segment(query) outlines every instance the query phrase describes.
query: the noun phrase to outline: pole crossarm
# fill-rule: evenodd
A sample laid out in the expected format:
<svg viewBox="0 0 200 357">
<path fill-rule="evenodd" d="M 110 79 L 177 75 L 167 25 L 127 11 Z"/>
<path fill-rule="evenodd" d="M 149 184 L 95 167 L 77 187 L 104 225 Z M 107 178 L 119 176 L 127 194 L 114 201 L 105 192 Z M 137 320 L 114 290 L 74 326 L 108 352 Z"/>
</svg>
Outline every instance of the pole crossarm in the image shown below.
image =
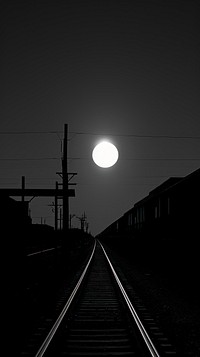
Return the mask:
<svg viewBox="0 0 200 357">
<path fill-rule="evenodd" d="M 0 188 L 0 195 L 15 196 L 23 196 L 46 197 L 53 197 L 57 196 L 64 197 L 64 196 L 71 197 L 75 197 L 75 190 L 73 189 L 64 190 L 62 189 L 24 189 L 6 188 L 2 188 L 1 190 Z"/>
<path fill-rule="evenodd" d="M 77 173 L 68 173 L 68 182 L 70 182 L 73 177 L 77 175 Z M 73 183 L 70 183 L 70 185 L 73 185 Z"/>
</svg>

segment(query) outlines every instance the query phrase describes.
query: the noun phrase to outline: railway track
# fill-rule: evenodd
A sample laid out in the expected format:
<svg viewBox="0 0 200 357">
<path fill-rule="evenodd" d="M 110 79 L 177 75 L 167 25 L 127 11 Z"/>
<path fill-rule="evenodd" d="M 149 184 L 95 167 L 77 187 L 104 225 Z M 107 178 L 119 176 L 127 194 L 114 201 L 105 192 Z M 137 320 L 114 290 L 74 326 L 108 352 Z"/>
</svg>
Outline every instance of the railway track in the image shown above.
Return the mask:
<svg viewBox="0 0 200 357">
<path fill-rule="evenodd" d="M 96 242 L 93 251 L 87 264 L 79 280 L 56 321 L 34 357 L 71 356 L 129 356 L 146 357 L 151 356 L 156 357 L 161 356 L 151 339 L 134 308 L 104 249 L 99 242 Z M 171 350 L 166 350 L 162 356 L 176 354 Z"/>
</svg>

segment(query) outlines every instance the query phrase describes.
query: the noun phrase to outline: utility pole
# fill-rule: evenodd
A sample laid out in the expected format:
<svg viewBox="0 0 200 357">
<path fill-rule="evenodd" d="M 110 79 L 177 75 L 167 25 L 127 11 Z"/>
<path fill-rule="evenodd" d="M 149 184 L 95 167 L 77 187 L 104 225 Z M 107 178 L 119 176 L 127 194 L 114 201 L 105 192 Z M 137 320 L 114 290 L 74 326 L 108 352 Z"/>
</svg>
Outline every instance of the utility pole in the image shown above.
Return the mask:
<svg viewBox="0 0 200 357">
<path fill-rule="evenodd" d="M 27 214 L 28 212 L 28 205 L 31 200 L 36 197 L 55 197 L 55 203 L 51 205 L 55 207 L 55 230 L 59 229 L 58 228 L 58 222 L 60 219 L 60 228 L 67 232 L 69 228 L 69 197 L 75 197 L 75 189 L 67 189 L 72 185 L 76 185 L 76 183 L 68 182 L 78 173 L 68 173 L 68 126 L 66 123 L 64 126 L 64 137 L 62 159 L 62 172 L 57 172 L 62 179 L 62 183 L 60 184 L 57 181 L 55 189 L 50 188 L 40 189 L 25 189 L 25 176 L 22 176 L 21 183 L 21 189 L 11 188 L 3 188 L 5 189 L 0 188 L 0 198 L 2 194 L 3 195 L 14 196 L 21 197 L 22 206 L 27 207 Z M 60 207 L 61 205 L 57 203 L 59 199 L 63 199 L 63 213 Z M 25 198 L 32 196 L 32 198 L 28 201 L 26 201 Z M 62 185 L 62 189 L 57 188 L 59 185 Z M 60 214 L 59 216 L 58 208 L 60 208 Z M 41 217 L 41 224 L 43 224 L 43 220 Z"/>
<path fill-rule="evenodd" d="M 83 213 L 81 217 L 76 217 L 80 220 L 81 224 L 81 230 L 83 230 L 84 232 L 85 228 L 86 218 L 87 218 L 85 213 L 84 211 L 84 215 Z"/>
<path fill-rule="evenodd" d="M 71 230 L 72 226 L 72 219 L 77 216 L 74 214 L 70 214 L 69 217 L 69 227 Z"/>
<path fill-rule="evenodd" d="M 63 225 L 62 227 L 63 231 L 67 232 L 69 229 L 70 222 L 69 215 L 69 186 L 72 185 L 76 185 L 76 183 L 70 183 L 71 179 L 78 173 L 69 173 L 68 170 L 68 124 L 64 124 L 64 136 L 63 145 L 62 166 L 62 172 L 57 172 L 58 175 L 62 178 L 63 196 L 62 195 L 63 200 L 62 221 Z"/>
<path fill-rule="evenodd" d="M 68 188 L 68 165 L 67 161 L 68 153 L 68 124 L 65 124 L 64 127 L 64 135 L 63 152 L 62 165 L 62 169 L 63 189 L 63 229 L 65 232 L 68 231 L 69 227 L 69 207 Z"/>
</svg>

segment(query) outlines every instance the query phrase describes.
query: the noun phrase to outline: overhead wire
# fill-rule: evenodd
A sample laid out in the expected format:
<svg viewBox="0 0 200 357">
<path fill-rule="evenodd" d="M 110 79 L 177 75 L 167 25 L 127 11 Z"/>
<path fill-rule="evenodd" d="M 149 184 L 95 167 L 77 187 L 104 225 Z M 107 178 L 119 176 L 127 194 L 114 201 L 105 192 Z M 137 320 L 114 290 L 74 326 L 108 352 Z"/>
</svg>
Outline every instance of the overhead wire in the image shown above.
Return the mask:
<svg viewBox="0 0 200 357">
<path fill-rule="evenodd" d="M 101 133 L 83 132 L 70 132 L 77 135 L 93 135 L 97 136 L 102 135 L 109 135 L 123 137 L 127 137 L 144 138 L 158 138 L 175 139 L 200 139 L 200 136 L 189 136 L 171 135 L 153 135 L 135 134 L 128 134 L 124 133 L 124 134 Z"/>
<path fill-rule="evenodd" d="M 167 135 L 156 135 L 124 134 L 114 134 L 109 134 L 113 136 L 123 137 L 144 138 L 167 139 L 200 139 L 200 136 L 189 136 Z M 0 131 L 0 135 L 21 135 L 44 134 L 56 134 L 59 139 L 61 143 L 61 152 L 62 150 L 62 140 L 59 134 L 63 134 L 63 131 Z M 126 158 L 123 160 L 144 161 L 199 161 L 199 158 Z M 30 158 L 0 158 L 0 161 L 32 161 L 53 160 L 60 160 L 60 157 L 42 157 L 36 158 L 35 156 Z M 110 135 L 108 134 L 96 133 L 92 132 L 76 131 L 70 131 L 69 134 L 72 134 L 71 140 L 77 135 L 93 135 L 97 136 L 102 135 Z M 68 160 L 87 160 L 90 158 L 80 157 L 69 157 Z"/>
<path fill-rule="evenodd" d="M 200 161 L 200 158 L 124 158 L 123 161 Z M 53 160 L 61 160 L 61 158 L 59 157 L 44 157 L 36 158 L 31 157 L 33 158 L 0 158 L 0 161 L 34 161 Z M 88 157 L 68 157 L 68 160 L 90 160 L 90 158 Z"/>
<path fill-rule="evenodd" d="M 55 157 L 47 157 L 35 158 L 31 157 L 33 158 L 0 158 L 0 161 L 36 161 L 51 160 L 61 160 L 61 158 Z"/>
<path fill-rule="evenodd" d="M 97 133 L 93 132 L 75 131 L 69 131 L 69 134 L 73 134 L 72 140 L 75 134 L 76 135 L 92 135 L 97 136 L 101 135 L 103 136 L 107 135 L 123 137 L 145 138 L 149 138 L 178 139 L 200 139 L 200 136 L 195 136 L 189 135 L 183 136 L 185 135 L 162 135 L 158 134 L 158 135 L 137 134 L 133 134 L 121 133 L 123 134 L 117 133 Z M 60 140 L 59 134 L 63 134 L 63 131 L 56 131 L 0 131 L 0 135 L 15 135 L 44 134 L 56 134 L 59 138 Z"/>
</svg>

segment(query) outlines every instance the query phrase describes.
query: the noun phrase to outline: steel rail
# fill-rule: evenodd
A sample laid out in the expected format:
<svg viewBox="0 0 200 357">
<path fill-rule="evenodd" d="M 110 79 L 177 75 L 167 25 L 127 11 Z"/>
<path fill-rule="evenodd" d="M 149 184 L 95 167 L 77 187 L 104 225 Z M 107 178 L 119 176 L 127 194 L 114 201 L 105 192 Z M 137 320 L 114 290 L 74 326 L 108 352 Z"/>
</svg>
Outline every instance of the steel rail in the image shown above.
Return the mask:
<svg viewBox="0 0 200 357">
<path fill-rule="evenodd" d="M 132 315 L 136 324 L 138 327 L 141 334 L 152 357 L 160 357 L 160 356 L 156 349 L 147 332 L 142 323 L 133 306 L 129 298 L 114 269 L 108 257 L 104 248 L 100 242 L 98 241 L 101 247 L 110 266 L 114 276 L 127 304 Z"/>
<path fill-rule="evenodd" d="M 39 349 L 35 356 L 36 357 L 42 357 L 47 349 L 56 332 L 62 321 L 74 298 L 83 280 L 91 261 L 96 247 L 96 241 L 95 241 L 93 250 L 86 266 L 79 280 L 69 298 L 63 309 L 60 314 L 50 331 Z"/>
<path fill-rule="evenodd" d="M 31 253 L 28 253 L 26 256 L 28 257 L 40 254 L 48 252 L 57 249 L 54 247 L 46 249 L 45 249 Z"/>
</svg>

